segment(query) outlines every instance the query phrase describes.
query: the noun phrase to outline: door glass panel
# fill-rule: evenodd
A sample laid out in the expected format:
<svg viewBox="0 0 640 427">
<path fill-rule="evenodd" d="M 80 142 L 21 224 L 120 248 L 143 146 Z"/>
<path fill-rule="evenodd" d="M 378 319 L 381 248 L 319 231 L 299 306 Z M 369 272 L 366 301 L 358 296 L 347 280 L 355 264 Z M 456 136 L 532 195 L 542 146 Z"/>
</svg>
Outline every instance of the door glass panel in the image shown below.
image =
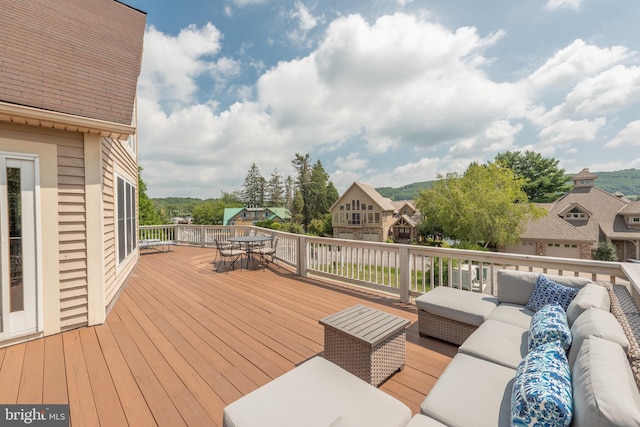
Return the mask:
<svg viewBox="0 0 640 427">
<path fill-rule="evenodd" d="M 10 311 L 15 312 L 24 310 L 24 296 L 23 264 L 22 217 L 21 182 L 20 168 L 7 168 L 7 185 L 8 207 L 9 247 L 10 287 Z"/>
</svg>

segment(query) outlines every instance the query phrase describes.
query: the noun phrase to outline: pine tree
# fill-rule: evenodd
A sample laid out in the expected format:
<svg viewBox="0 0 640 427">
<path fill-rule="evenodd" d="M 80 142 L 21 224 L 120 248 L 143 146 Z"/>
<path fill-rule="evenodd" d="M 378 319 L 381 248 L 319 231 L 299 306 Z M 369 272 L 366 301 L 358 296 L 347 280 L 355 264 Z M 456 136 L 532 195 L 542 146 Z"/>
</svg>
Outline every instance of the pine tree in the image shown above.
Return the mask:
<svg viewBox="0 0 640 427">
<path fill-rule="evenodd" d="M 254 162 L 253 162 L 243 184 L 242 201 L 246 206 L 264 206 L 264 198 L 266 183 L 265 179 L 261 175 L 259 169 Z"/>
<path fill-rule="evenodd" d="M 284 190 L 283 186 L 282 175 L 276 171 L 278 170 L 274 168 L 274 171 L 271 175 L 271 177 L 267 185 L 267 206 L 274 207 L 280 207 L 284 206 Z"/>
</svg>

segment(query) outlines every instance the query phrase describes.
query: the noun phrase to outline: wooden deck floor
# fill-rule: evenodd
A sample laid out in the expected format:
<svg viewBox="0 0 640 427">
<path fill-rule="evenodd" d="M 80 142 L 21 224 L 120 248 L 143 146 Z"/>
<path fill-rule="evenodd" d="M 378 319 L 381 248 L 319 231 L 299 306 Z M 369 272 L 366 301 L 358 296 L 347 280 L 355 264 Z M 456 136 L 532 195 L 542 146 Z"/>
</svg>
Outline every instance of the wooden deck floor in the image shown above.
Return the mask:
<svg viewBox="0 0 640 427">
<path fill-rule="evenodd" d="M 72 426 L 215 426 L 221 424 L 223 407 L 323 351 L 323 327 L 317 322 L 320 318 L 360 303 L 398 315 L 412 321 L 407 331 L 407 366 L 379 388 L 405 402 L 417 414 L 420 404 L 456 351 L 454 346 L 418 337 L 416 308 L 379 293 L 311 279 L 300 279 L 281 266 L 264 270 L 236 270 L 225 273 L 213 271 L 214 249 L 175 247 L 172 252 L 144 254 L 105 324 L 63 333 L 0 350 L 0 403 L 43 404 L 70 403 Z"/>
</svg>

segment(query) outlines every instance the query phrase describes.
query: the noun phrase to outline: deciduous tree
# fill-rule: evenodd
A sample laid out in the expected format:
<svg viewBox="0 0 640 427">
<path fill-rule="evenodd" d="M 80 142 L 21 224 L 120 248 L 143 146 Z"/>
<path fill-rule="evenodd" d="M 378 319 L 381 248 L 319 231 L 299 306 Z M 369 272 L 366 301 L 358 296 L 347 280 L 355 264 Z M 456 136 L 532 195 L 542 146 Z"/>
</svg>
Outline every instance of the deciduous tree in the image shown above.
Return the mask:
<svg viewBox="0 0 640 427">
<path fill-rule="evenodd" d="M 157 225 L 162 224 L 162 217 L 158 211 L 157 211 L 152 202 L 146 194 L 147 187 L 141 175 L 143 168 L 139 166 L 138 171 L 138 205 L 139 225 Z"/>
<path fill-rule="evenodd" d="M 522 188 L 525 179 L 516 176 L 511 169 L 490 162 L 486 165 L 471 164 L 462 176 L 454 172 L 443 176 L 439 175 L 432 188 L 421 191 L 416 203 L 417 207 L 423 214 L 426 222 L 422 227 L 427 230 L 441 230 L 445 237 L 481 245 L 485 247 L 516 244 L 529 218 L 539 218 L 546 212 L 529 202 Z"/>
<path fill-rule="evenodd" d="M 558 167 L 558 160 L 548 157 L 544 157 L 539 153 L 527 150 L 523 154 L 519 151 L 508 151 L 498 154 L 495 159 L 496 162 L 511 169 L 516 175 L 525 179 L 523 186 L 523 190 L 527 194 L 529 201 L 540 203 L 554 201 L 560 196 L 568 191 L 571 187 L 565 175 L 565 170 Z"/>
</svg>

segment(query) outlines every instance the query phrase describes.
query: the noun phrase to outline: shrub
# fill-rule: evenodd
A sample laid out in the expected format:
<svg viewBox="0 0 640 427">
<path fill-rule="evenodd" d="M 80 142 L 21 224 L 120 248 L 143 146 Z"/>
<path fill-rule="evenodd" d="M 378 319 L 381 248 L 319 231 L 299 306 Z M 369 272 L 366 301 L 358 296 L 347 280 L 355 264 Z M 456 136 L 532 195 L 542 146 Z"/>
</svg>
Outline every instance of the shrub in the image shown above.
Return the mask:
<svg viewBox="0 0 640 427">
<path fill-rule="evenodd" d="M 598 247 L 593 253 L 593 258 L 597 260 L 606 261 L 617 261 L 617 251 L 616 246 L 609 240 L 599 242 Z"/>
</svg>

